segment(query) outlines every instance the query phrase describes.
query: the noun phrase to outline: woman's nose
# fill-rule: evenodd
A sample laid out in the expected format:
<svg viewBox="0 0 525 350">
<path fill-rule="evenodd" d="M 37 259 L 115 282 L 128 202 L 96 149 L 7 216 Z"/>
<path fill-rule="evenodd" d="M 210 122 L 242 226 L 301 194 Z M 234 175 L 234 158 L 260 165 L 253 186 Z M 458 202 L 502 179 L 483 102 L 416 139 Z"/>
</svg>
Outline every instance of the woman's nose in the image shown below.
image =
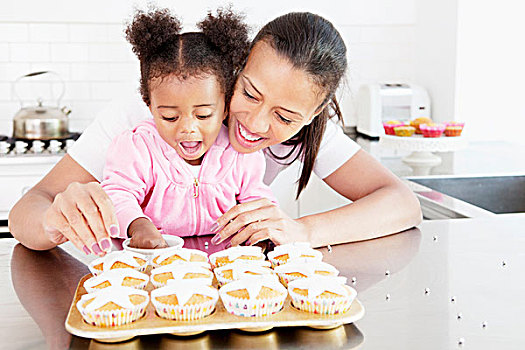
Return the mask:
<svg viewBox="0 0 525 350">
<path fill-rule="evenodd" d="M 246 115 L 245 124 L 249 131 L 253 133 L 266 133 L 269 128 L 269 118 L 271 118 L 270 111 L 260 108 L 261 109 L 249 111 L 251 112 Z"/>
</svg>

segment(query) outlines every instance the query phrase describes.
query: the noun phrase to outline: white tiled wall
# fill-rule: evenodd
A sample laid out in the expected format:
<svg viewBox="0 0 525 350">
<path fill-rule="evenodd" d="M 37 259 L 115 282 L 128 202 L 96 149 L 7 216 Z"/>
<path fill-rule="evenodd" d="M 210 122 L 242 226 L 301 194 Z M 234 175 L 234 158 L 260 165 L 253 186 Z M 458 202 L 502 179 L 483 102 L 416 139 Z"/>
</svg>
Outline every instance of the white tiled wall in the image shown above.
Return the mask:
<svg viewBox="0 0 525 350">
<path fill-rule="evenodd" d="M 66 93 L 61 104 L 71 108 L 71 130 L 82 130 L 109 100 L 136 91 L 138 84 L 138 63 L 123 36 L 124 24 L 133 12 L 134 2 L 124 0 L 54 1 L 20 0 L 0 2 L 0 134 L 11 134 L 11 119 L 20 106 L 11 90 L 12 83 L 17 77 L 34 71 L 51 70 L 60 74 L 66 85 Z M 234 8 L 244 11 L 255 32 L 264 23 L 281 14 L 292 11 L 310 11 L 324 16 L 333 22 L 345 39 L 349 53 L 349 69 L 345 86 L 340 93 L 347 124 L 355 125 L 352 104 L 352 97 L 361 83 L 380 80 L 412 80 L 414 76 L 414 49 L 415 7 L 414 0 L 383 0 L 365 1 L 357 0 L 320 2 L 311 0 L 289 1 L 268 0 L 262 3 L 233 1 Z M 208 9 L 214 9 L 220 2 L 207 0 L 190 3 L 178 0 L 156 2 L 161 6 L 167 6 L 183 17 L 187 29 L 192 30 L 195 22 L 202 18 Z M 24 99 L 36 97 L 36 92 L 23 82 L 18 90 Z M 51 96 L 49 84 L 45 84 L 48 100 Z M 52 89 L 57 90 L 57 84 L 52 84 Z"/>
</svg>

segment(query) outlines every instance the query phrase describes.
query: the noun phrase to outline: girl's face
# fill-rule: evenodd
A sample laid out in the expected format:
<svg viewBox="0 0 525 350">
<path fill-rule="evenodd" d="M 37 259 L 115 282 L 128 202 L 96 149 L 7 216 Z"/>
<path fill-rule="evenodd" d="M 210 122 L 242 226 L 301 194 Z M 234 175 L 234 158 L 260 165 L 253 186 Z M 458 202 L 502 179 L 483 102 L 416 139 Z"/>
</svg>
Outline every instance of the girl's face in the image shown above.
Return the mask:
<svg viewBox="0 0 525 350">
<path fill-rule="evenodd" d="M 322 103 L 324 95 L 303 69 L 295 69 L 287 58 L 279 56 L 272 46 L 264 41 L 259 41 L 251 51 L 244 69 L 239 75 L 231 101 L 229 115 L 229 139 L 234 148 L 240 153 L 250 153 L 286 141 L 300 131 L 303 126 L 311 122 L 315 115 L 319 113 L 318 107 Z"/>
<path fill-rule="evenodd" d="M 150 82 L 150 110 L 154 117 L 154 121 L 161 137 L 188 163 L 194 165 L 201 164 L 203 156 L 215 141 L 220 130 L 225 114 L 225 106 L 224 97 L 219 84 L 214 76 L 192 77 L 182 80 L 175 76 L 170 76 Z"/>
</svg>

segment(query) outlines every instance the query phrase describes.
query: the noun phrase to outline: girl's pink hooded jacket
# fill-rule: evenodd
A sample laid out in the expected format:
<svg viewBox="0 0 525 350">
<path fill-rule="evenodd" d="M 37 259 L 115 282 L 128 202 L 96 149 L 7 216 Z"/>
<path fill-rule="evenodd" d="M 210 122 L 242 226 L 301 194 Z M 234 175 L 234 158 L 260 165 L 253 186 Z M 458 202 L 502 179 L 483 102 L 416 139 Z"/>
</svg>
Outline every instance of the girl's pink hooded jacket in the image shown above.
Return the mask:
<svg viewBox="0 0 525 350">
<path fill-rule="evenodd" d="M 108 151 L 103 177 L 102 186 L 114 204 L 121 232 L 127 234 L 129 223 L 140 217 L 147 217 L 165 234 L 185 236 L 209 234 L 213 223 L 224 213 L 236 204 L 261 198 L 267 198 L 277 203 L 269 187 L 262 182 L 265 171 L 265 158 L 261 152 L 243 154 L 235 151 L 229 143 L 227 128 L 222 126 L 217 139 L 204 156 L 198 178 L 194 177 L 187 163 L 160 137 L 153 121 L 149 120 L 140 123 L 132 130 L 128 130 L 115 138 Z"/>
</svg>

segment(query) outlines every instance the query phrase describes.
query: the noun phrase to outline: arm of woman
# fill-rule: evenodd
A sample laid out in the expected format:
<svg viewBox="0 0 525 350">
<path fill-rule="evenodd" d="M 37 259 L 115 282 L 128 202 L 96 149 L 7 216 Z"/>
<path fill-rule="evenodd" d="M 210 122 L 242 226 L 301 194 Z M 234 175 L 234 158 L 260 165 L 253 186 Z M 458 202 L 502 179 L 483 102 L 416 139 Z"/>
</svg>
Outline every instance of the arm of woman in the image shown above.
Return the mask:
<svg viewBox="0 0 525 350">
<path fill-rule="evenodd" d="M 15 205 L 9 213 L 9 229 L 13 236 L 26 247 L 37 250 L 43 250 L 50 249 L 69 240 L 80 250 L 88 253 L 104 254 L 103 250 L 110 250 L 109 234 L 118 235 L 117 221 L 112 203 L 95 178 L 70 156 L 66 154 L 44 178 L 27 192 Z"/>
<path fill-rule="evenodd" d="M 421 220 L 421 212 L 418 200 L 410 189 L 372 157 L 365 152 L 360 150 L 340 167 L 323 180 L 333 189 L 353 202 L 340 208 L 317 214 L 305 216 L 295 220 L 290 218 L 276 206 L 264 199 L 237 205 L 217 220 L 218 226 L 224 228 L 218 233 L 220 237 L 219 242 L 234 234 L 230 244 L 235 245 L 247 240 L 252 244 L 260 240 L 269 239 L 278 244 L 299 241 L 308 241 L 315 247 L 333 244 L 365 240 L 379 237 L 401 231 L 419 224 Z M 243 230 L 237 233 L 243 226 Z"/>
</svg>

